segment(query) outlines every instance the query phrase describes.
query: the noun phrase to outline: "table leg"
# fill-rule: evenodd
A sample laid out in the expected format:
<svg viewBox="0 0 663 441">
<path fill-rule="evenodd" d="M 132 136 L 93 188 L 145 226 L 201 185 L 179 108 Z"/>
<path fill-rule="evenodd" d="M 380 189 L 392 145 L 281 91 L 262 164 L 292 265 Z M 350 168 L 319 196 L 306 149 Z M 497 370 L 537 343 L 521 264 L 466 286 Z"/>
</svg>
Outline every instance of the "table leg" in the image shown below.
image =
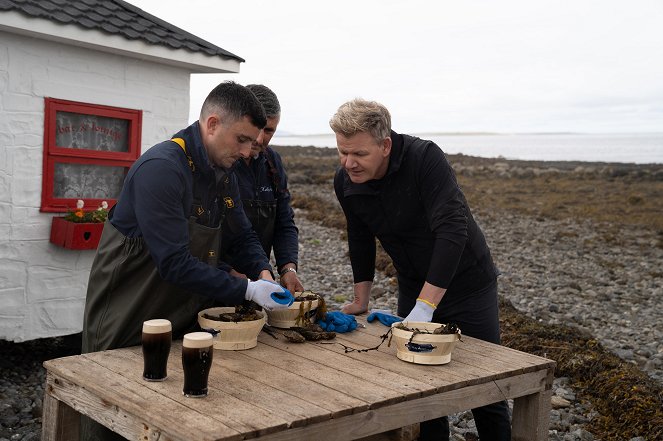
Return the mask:
<svg viewBox="0 0 663 441">
<path fill-rule="evenodd" d="M 552 392 L 550 388 L 541 392 L 516 398 L 514 400 L 512 423 L 512 441 L 546 441 L 548 437 L 550 412 L 551 408 L 551 398 Z"/>
<path fill-rule="evenodd" d="M 79 441 L 80 414 L 76 410 L 52 396 L 49 392 L 49 387 L 47 381 L 47 388 L 44 393 L 42 424 L 42 441 Z"/>
</svg>

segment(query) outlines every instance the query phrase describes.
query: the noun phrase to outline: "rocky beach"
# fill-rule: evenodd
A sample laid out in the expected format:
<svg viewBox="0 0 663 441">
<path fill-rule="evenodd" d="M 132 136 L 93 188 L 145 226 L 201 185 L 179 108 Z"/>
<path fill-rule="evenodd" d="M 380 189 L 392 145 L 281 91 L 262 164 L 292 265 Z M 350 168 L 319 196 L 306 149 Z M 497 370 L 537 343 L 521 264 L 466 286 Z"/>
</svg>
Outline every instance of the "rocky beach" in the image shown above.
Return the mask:
<svg viewBox="0 0 663 441">
<path fill-rule="evenodd" d="M 458 156 L 449 157 L 479 225 L 483 229 L 501 274 L 498 280 L 502 304 L 503 344 L 536 353 L 559 362 L 554 382 L 549 441 L 631 440 L 663 440 L 663 316 L 660 305 L 663 298 L 663 165 L 512 161 Z M 300 277 L 307 289 L 323 294 L 331 310 L 352 299 L 352 278 L 344 235 L 344 223 L 330 183 L 336 164 L 335 150 L 309 147 L 278 147 L 287 167 L 300 236 Z M 0 342 L 0 440 L 39 440 L 44 376 L 42 360 L 77 353 L 76 336 L 19 343 Z M 395 311 L 397 286 L 388 259 L 380 258 L 370 307 Z M 470 411 L 451 416 L 453 441 L 477 439 Z M 601 372 L 613 372 L 617 380 L 609 376 L 600 383 Z M 591 365 L 604 367 L 585 375 Z M 615 413 L 606 402 L 623 407 Z M 641 410 L 629 407 L 634 401 Z"/>
</svg>

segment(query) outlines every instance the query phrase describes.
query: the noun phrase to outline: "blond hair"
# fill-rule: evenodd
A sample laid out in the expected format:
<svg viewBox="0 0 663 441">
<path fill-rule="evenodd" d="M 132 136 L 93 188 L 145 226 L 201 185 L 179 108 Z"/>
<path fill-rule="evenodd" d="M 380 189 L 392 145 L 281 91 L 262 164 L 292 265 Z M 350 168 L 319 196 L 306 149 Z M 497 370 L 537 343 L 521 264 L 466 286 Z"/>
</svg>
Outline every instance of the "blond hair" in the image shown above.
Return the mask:
<svg viewBox="0 0 663 441">
<path fill-rule="evenodd" d="M 356 98 L 341 105 L 330 120 L 329 125 L 334 132 L 345 137 L 350 137 L 358 133 L 363 132 L 369 133 L 379 145 L 386 138 L 390 136 L 391 130 L 391 117 L 389 112 L 385 106 L 374 101 L 368 101 L 360 98 Z"/>
</svg>

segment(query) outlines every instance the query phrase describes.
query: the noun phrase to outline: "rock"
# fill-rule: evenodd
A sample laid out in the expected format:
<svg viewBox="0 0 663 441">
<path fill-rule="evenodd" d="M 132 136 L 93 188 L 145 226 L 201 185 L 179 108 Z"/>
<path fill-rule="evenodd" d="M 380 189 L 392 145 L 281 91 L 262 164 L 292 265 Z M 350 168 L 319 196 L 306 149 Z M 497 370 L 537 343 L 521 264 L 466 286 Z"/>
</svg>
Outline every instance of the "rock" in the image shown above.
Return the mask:
<svg viewBox="0 0 663 441">
<path fill-rule="evenodd" d="M 567 400 L 559 396 L 555 395 L 553 395 L 551 399 L 551 404 L 553 409 L 567 408 L 571 406 L 571 403 Z"/>
</svg>

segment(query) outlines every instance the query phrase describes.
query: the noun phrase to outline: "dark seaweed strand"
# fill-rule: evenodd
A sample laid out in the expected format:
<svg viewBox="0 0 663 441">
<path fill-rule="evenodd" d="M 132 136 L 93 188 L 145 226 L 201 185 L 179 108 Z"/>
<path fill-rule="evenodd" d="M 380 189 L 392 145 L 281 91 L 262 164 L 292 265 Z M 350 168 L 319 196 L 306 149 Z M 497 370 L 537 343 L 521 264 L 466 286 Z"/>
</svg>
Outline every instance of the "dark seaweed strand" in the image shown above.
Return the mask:
<svg viewBox="0 0 663 441">
<path fill-rule="evenodd" d="M 392 329 L 390 328 L 387 332 L 381 336 L 381 342 L 377 346 L 370 348 L 361 349 L 355 348 L 350 347 L 342 343 L 338 342 L 318 342 L 318 344 L 338 344 L 344 348 L 344 353 L 355 352 L 361 353 L 362 352 L 368 352 L 374 350 L 378 350 L 381 345 L 389 338 L 388 346 L 390 345 L 391 339 Z"/>
</svg>

